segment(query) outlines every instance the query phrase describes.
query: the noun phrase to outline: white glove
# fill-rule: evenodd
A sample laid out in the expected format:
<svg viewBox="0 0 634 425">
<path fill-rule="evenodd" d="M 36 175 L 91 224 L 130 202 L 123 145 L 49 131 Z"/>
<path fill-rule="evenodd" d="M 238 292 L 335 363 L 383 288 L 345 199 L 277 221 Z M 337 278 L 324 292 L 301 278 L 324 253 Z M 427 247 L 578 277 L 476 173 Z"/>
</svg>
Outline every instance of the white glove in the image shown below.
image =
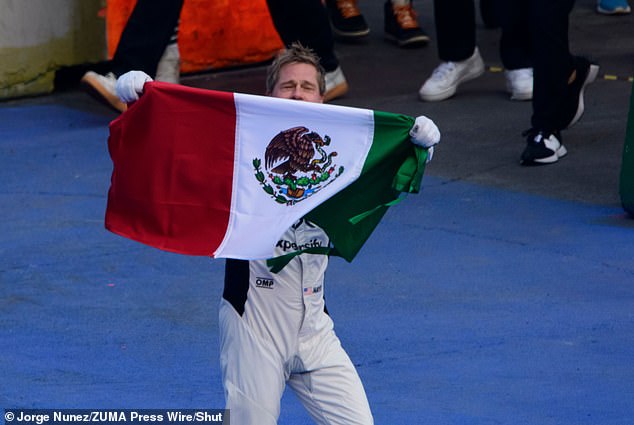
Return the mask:
<svg viewBox="0 0 634 425">
<path fill-rule="evenodd" d="M 420 116 L 415 119 L 415 122 L 409 133 L 413 143 L 425 148 L 429 148 L 440 142 L 440 131 L 433 121 L 425 116 Z"/>
<path fill-rule="evenodd" d="M 153 81 L 151 77 L 142 71 L 129 71 L 118 78 L 116 82 L 115 88 L 117 96 L 124 102 L 128 104 L 138 100 L 140 95 L 143 93 L 144 84 L 147 82 Z"/>
</svg>

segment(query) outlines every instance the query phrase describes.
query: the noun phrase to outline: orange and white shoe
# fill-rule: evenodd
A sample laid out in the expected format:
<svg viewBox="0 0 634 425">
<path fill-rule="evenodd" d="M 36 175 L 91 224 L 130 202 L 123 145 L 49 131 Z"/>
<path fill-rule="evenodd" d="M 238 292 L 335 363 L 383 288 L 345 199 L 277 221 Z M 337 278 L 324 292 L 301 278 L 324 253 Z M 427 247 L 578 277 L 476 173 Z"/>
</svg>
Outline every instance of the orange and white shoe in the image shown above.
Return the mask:
<svg viewBox="0 0 634 425">
<path fill-rule="evenodd" d="M 127 109 L 127 105 L 117 97 L 115 89 L 116 77 L 112 72 L 105 75 L 105 76 L 92 71 L 87 71 L 81 79 L 81 87 L 96 99 L 101 102 L 119 112 L 123 112 Z"/>
</svg>

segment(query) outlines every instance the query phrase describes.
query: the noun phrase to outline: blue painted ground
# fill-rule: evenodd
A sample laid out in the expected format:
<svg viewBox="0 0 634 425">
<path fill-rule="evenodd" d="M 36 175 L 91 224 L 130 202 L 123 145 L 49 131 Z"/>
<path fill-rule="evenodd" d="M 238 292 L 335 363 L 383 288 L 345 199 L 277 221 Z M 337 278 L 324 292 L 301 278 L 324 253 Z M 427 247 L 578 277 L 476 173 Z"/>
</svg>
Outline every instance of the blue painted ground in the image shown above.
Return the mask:
<svg viewBox="0 0 634 425">
<path fill-rule="evenodd" d="M 353 264 L 334 259 L 328 272 L 327 301 L 339 335 L 362 376 L 378 424 L 448 424 L 631 425 L 634 418 L 634 227 L 619 208 L 575 203 L 442 179 L 426 175 L 423 193 L 393 208 Z M 218 366 L 217 308 L 222 286 L 222 261 L 168 254 L 124 239 L 104 231 L 103 220 L 111 166 L 106 147 L 107 125 L 113 115 L 65 106 L 50 100 L 0 104 L 0 408 L 222 408 L 224 404 Z M 283 400 L 281 424 L 310 423 L 300 404 L 289 394 Z M 443 160 L 440 148 L 435 160 Z"/>
</svg>

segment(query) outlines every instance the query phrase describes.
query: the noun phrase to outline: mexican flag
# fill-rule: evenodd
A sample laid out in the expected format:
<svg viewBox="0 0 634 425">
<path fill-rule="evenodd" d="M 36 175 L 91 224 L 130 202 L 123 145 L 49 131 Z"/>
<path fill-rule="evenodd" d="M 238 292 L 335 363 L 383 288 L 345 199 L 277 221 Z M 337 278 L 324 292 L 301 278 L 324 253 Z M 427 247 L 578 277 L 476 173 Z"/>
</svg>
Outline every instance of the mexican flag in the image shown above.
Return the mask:
<svg viewBox="0 0 634 425">
<path fill-rule="evenodd" d="M 165 250 L 184 254 L 212 256 L 217 258 L 260 259 L 270 258 L 277 241 L 284 231 L 300 218 L 305 217 L 322 227 L 332 240 L 331 253 L 351 261 L 378 223 L 389 206 L 399 201 L 402 192 L 418 193 L 428 151 L 412 144 L 408 133 L 414 121 L 412 117 L 363 109 L 193 88 L 157 82 L 146 83 L 143 96 L 110 125 L 109 149 L 113 165 L 105 222 L 106 228 L 119 235 Z"/>
</svg>

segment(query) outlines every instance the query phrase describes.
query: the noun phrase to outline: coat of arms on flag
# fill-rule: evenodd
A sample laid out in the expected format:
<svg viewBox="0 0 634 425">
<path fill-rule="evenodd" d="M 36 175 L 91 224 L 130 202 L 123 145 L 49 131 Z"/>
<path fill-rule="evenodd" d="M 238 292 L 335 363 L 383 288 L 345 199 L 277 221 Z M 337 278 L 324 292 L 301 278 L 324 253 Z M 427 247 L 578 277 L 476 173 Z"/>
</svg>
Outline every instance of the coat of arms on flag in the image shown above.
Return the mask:
<svg viewBox="0 0 634 425">
<path fill-rule="evenodd" d="M 335 151 L 329 152 L 325 151 L 331 143 L 331 138 L 327 135 L 321 136 L 317 133 L 303 126 L 298 126 L 280 132 L 271 141 L 266 148 L 264 159 L 267 175 L 261 170 L 262 162 L 261 158 L 254 158 L 253 163 L 256 179 L 262 186 L 263 190 L 279 203 L 288 205 L 292 205 L 311 196 L 333 181 L 343 173 L 344 167 L 333 163 L 333 158 L 339 154 Z"/>
</svg>

